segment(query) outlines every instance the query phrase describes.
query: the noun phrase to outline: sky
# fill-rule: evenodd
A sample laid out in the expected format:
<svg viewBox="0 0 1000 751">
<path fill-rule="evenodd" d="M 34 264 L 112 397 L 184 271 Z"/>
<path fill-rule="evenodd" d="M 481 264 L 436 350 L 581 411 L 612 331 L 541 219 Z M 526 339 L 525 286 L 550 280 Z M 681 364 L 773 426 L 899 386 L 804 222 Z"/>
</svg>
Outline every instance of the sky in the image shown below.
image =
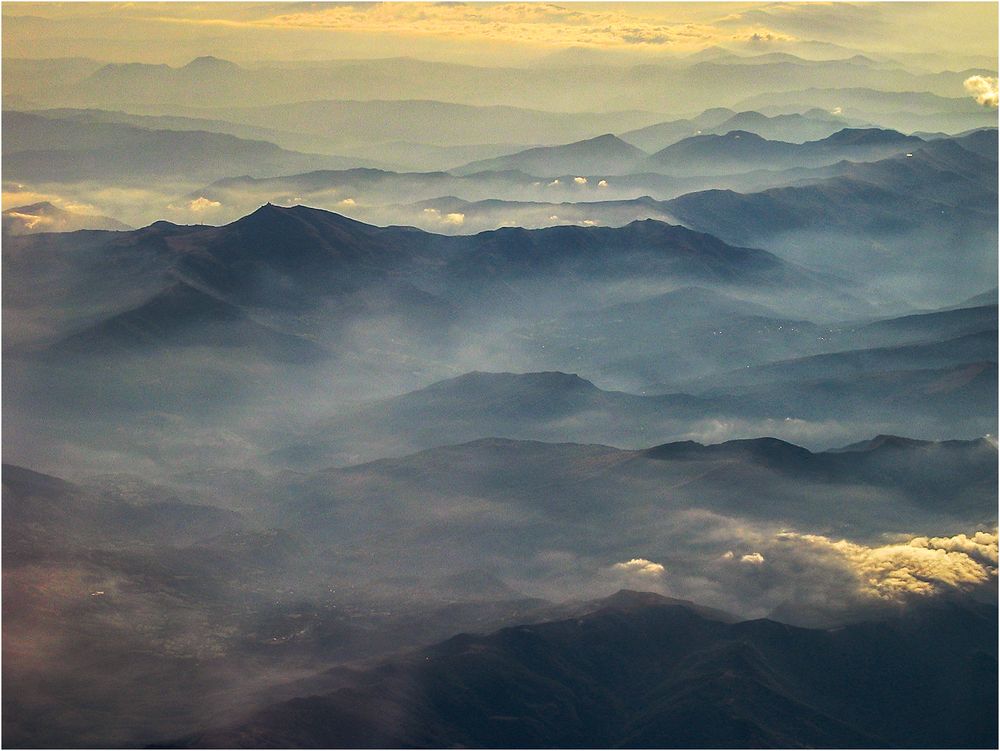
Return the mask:
<svg viewBox="0 0 1000 751">
<path fill-rule="evenodd" d="M 966 68 L 982 57 L 995 60 L 997 53 L 997 3 L 741 3 L 305 3 L 32 3 L 6 2 L 2 5 L 4 57 L 88 57 L 104 61 L 182 64 L 198 55 L 210 54 L 240 62 L 408 56 L 459 63 L 508 65 L 541 59 L 572 47 L 593 50 L 624 60 L 687 55 L 714 45 L 806 53 L 816 57 L 842 57 L 847 53 L 936 56 L 936 67 Z"/>
</svg>

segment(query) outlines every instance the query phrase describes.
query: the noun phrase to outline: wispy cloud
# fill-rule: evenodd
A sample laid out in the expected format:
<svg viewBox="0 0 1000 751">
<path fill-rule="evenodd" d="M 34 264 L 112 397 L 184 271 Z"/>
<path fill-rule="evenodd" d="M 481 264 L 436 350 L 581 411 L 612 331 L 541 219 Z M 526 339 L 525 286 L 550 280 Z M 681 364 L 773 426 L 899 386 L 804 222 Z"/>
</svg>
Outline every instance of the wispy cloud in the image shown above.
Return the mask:
<svg viewBox="0 0 1000 751">
<path fill-rule="evenodd" d="M 201 13 L 185 16 L 174 13 L 155 16 L 148 20 L 206 26 L 314 30 L 363 34 L 381 34 L 411 37 L 426 36 L 447 39 L 488 40 L 497 42 L 560 47 L 578 46 L 632 48 L 636 47 L 693 49 L 734 38 L 731 30 L 723 29 L 703 20 L 706 12 L 693 3 L 694 13 L 683 4 L 675 4 L 663 18 L 618 4 L 581 7 L 565 6 L 553 3 L 382 3 L 291 5 L 294 11 L 288 12 L 277 5 L 272 15 L 227 13 L 222 7 L 214 18 Z M 774 38 L 791 39 L 789 35 L 755 25 L 751 31 L 769 34 Z"/>
</svg>

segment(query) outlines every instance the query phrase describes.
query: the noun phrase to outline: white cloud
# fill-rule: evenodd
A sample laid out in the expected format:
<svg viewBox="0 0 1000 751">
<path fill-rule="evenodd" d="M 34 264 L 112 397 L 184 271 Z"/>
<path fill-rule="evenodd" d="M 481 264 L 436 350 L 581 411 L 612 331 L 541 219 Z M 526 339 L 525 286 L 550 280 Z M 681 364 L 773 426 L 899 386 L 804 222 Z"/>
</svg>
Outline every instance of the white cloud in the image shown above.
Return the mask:
<svg viewBox="0 0 1000 751">
<path fill-rule="evenodd" d="M 974 75 L 966 79 L 963 84 L 966 91 L 973 96 L 977 103 L 985 107 L 992 108 L 998 108 L 998 79 L 995 77 L 990 77 L 978 75 Z"/>
<path fill-rule="evenodd" d="M 574 183 L 579 185 L 583 185 L 587 184 L 588 181 L 586 177 L 577 176 L 579 177 L 574 177 Z"/>
<path fill-rule="evenodd" d="M 757 552 L 743 555 L 740 559 L 741 563 L 753 565 L 760 565 L 764 563 L 764 556 Z"/>
<path fill-rule="evenodd" d="M 559 178 L 555 179 L 549 183 L 548 182 L 548 186 L 556 186 L 561 184 Z"/>
<path fill-rule="evenodd" d="M 220 202 L 211 200 L 205 197 L 201 196 L 191 201 L 187 205 L 188 210 L 196 213 L 200 213 L 213 210 L 218 208 L 222 205 Z"/>
<path fill-rule="evenodd" d="M 607 180 L 606 180 L 601 179 L 598 183 L 598 187 L 601 188 L 607 188 L 609 184 Z"/>
<path fill-rule="evenodd" d="M 648 577 L 659 577 L 665 575 L 665 567 L 662 565 L 643 558 L 633 558 L 626 562 L 620 562 L 613 565 L 611 568 L 617 571 Z"/>
<path fill-rule="evenodd" d="M 337 203 L 338 206 L 348 207 L 352 207 L 357 205 L 355 200 L 352 198 L 345 198 Z"/>
</svg>

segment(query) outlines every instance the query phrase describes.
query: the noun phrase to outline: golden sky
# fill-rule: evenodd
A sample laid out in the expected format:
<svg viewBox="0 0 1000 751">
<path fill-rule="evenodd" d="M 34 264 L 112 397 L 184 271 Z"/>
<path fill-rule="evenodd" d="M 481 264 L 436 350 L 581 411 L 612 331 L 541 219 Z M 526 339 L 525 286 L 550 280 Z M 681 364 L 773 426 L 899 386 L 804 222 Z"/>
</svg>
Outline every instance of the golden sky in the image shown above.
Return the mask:
<svg viewBox="0 0 1000 751">
<path fill-rule="evenodd" d="M 86 56 L 102 60 L 183 63 L 195 55 L 211 54 L 239 61 L 380 57 L 406 55 L 448 61 L 503 65 L 571 47 L 596 49 L 628 56 L 688 54 L 716 44 L 731 46 L 752 43 L 762 50 L 792 51 L 802 42 L 821 42 L 867 53 L 935 53 L 953 67 L 967 67 L 974 56 L 997 57 L 997 3 L 582 3 L 146 3 L 4 3 L 2 7 L 4 56 L 22 57 Z"/>
</svg>

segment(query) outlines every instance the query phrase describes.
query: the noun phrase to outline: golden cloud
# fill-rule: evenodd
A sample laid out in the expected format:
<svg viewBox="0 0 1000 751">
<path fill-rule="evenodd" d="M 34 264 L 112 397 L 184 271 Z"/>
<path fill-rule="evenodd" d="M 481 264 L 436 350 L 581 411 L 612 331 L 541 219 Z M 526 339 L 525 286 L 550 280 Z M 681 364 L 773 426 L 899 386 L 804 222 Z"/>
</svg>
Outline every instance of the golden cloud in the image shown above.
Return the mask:
<svg viewBox="0 0 1000 751">
<path fill-rule="evenodd" d="M 215 201 L 201 196 L 189 202 L 188 205 L 189 210 L 198 213 L 218 208 L 221 206 L 221 202 Z"/>
<path fill-rule="evenodd" d="M 7 213 L 7 216 L 19 220 L 26 229 L 34 229 L 39 226 L 54 225 L 54 220 L 50 217 L 25 213 L 12 210 Z"/>
<path fill-rule="evenodd" d="M 398 3 L 319 4 L 303 10 L 259 18 L 219 18 L 162 16 L 150 20 L 179 23 L 236 27 L 313 30 L 368 34 L 411 36 L 434 36 L 455 40 L 463 39 L 562 47 L 582 46 L 601 47 L 669 47 L 681 50 L 690 50 L 734 38 L 731 30 L 723 31 L 710 23 L 663 19 L 644 13 L 627 13 L 622 5 L 580 9 L 551 3 L 443 4 Z M 754 24 L 752 31 L 771 39 L 793 40 L 790 36 Z M 683 15 L 683 8 L 673 9 L 672 16 Z"/>
<path fill-rule="evenodd" d="M 778 535 L 779 540 L 804 544 L 814 551 L 838 560 L 856 576 L 861 594 L 883 600 L 900 600 L 911 595 L 932 595 L 951 589 L 966 589 L 986 582 L 997 576 L 997 531 L 991 532 L 978 531 L 970 537 L 964 534 L 948 537 L 916 537 L 904 542 L 872 547 L 843 540 L 836 541 L 824 536 L 785 532 Z"/>
<path fill-rule="evenodd" d="M 612 569 L 616 571 L 648 577 L 661 577 L 665 572 L 665 567 L 662 565 L 643 558 L 633 558 L 626 562 L 620 562 L 613 565 Z"/>
<path fill-rule="evenodd" d="M 998 78 L 979 75 L 975 75 L 966 79 L 963 83 L 965 89 L 981 106 L 992 108 L 998 108 Z"/>
</svg>

